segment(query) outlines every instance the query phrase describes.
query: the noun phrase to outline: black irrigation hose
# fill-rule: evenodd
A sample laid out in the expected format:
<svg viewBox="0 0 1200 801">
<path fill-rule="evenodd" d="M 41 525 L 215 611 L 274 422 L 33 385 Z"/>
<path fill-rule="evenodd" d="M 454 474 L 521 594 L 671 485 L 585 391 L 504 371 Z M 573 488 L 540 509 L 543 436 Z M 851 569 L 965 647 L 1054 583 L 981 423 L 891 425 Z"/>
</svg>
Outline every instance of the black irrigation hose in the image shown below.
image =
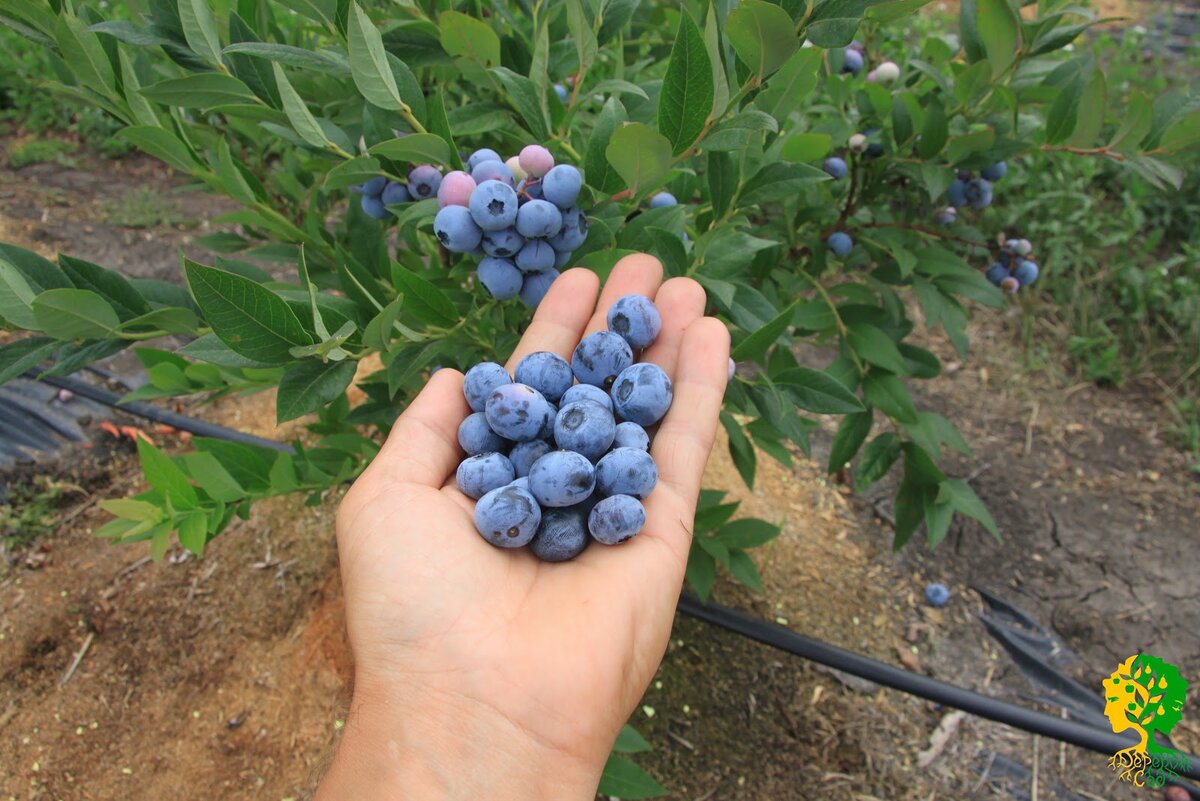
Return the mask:
<svg viewBox="0 0 1200 801">
<path fill-rule="evenodd" d="M 1112 754 L 1131 745 L 1129 740 L 1075 721 L 1059 718 L 893 666 L 796 633 L 787 628 L 721 605 L 701 602 L 694 595 L 683 593 L 678 603 L 678 612 L 789 653 L 900 691 L 1036 734 L 1048 737 L 1103 754 Z M 197 435 L 256 445 L 279 451 L 292 451 L 291 446 L 195 419 L 142 402 L 118 404 L 119 395 L 75 379 L 45 376 L 39 380 L 102 404 Z M 1187 756 L 1188 769 L 1180 775 L 1200 781 L 1200 757 Z M 1181 784 L 1195 798 L 1200 798 L 1200 790 Z"/>
</svg>

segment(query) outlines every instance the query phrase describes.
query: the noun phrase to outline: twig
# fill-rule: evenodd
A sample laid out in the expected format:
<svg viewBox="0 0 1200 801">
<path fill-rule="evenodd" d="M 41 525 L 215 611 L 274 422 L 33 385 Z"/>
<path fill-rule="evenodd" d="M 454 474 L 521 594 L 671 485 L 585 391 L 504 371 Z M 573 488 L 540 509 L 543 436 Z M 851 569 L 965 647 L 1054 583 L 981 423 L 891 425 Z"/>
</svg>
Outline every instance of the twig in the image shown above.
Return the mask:
<svg viewBox="0 0 1200 801">
<path fill-rule="evenodd" d="M 117 575 L 113 581 L 116 582 L 139 569 L 153 560 L 150 556 L 145 556 L 132 563 L 121 570 Z"/>
<path fill-rule="evenodd" d="M 90 647 L 95 637 L 95 632 L 89 632 L 69 667 L 59 682 L 59 689 L 63 688 L 70 680 L 76 671 Z"/>
<path fill-rule="evenodd" d="M 996 751 L 990 752 L 988 761 L 980 778 L 972 790 L 972 794 L 978 791 L 988 779 L 992 767 L 996 758 Z"/>
<path fill-rule="evenodd" d="M 930 737 L 930 743 L 928 748 L 919 752 L 917 762 L 918 766 L 922 769 L 928 768 L 944 751 L 967 714 L 959 709 L 944 716 Z"/>
<path fill-rule="evenodd" d="M 1032 770 L 1031 777 L 1031 801 L 1038 801 L 1039 793 L 1039 745 L 1040 737 L 1034 734 L 1033 743 Z"/>
<path fill-rule="evenodd" d="M 668 736 L 690 751 L 694 751 L 695 749 L 694 745 L 689 741 L 682 737 L 672 732 L 668 731 Z"/>
<path fill-rule="evenodd" d="M 1037 401 L 1034 401 L 1030 417 L 1026 427 L 1026 431 L 1024 447 L 1024 456 L 1029 456 L 1031 452 L 1033 435 L 1033 429 L 1036 424 L 1039 411 L 1039 405 Z"/>
</svg>

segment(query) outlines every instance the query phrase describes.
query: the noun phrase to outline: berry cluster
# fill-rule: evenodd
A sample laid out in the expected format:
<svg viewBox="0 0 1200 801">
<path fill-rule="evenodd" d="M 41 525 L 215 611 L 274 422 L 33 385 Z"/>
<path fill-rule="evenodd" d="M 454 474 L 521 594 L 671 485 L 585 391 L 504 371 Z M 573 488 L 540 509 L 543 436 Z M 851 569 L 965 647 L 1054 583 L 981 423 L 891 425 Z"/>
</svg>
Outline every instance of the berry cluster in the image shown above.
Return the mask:
<svg viewBox="0 0 1200 801">
<path fill-rule="evenodd" d="M 441 208 L 434 220 L 433 230 L 442 246 L 453 253 L 471 253 L 480 257 L 476 277 L 493 297 L 502 301 L 519 296 L 527 306 L 536 307 L 575 249 L 584 243 L 588 234 L 588 217 L 576 204 L 584 181 L 578 168 L 564 164 L 555 165 L 554 156 L 542 145 L 530 144 L 505 162 L 498 153 L 487 148 L 475 151 L 467 161 L 468 171 L 450 171 L 442 180 L 436 194 Z"/>
<path fill-rule="evenodd" d="M 642 502 L 656 486 L 658 475 L 647 430 L 664 418 L 674 396 L 669 376 L 654 363 L 634 363 L 634 354 L 653 344 L 661 329 L 661 316 L 653 303 L 641 295 L 626 295 L 614 303 L 607 314 L 608 330 L 591 334 L 579 343 L 570 362 L 551 352 L 535 352 L 522 359 L 511 377 L 500 364 L 484 361 L 465 373 L 464 394 L 473 413 L 464 420 L 457 433 L 460 446 L 468 454 L 455 474 L 459 490 L 477 501 L 473 518 L 482 538 L 501 548 L 528 546 L 543 561 L 557 562 L 572 559 L 584 550 L 590 538 L 607 545 L 622 543 L 640 532 L 647 518 Z"/>
<path fill-rule="evenodd" d="M 841 72 L 856 75 L 863 69 L 865 64 L 864 45 L 860 40 L 854 40 L 842 52 L 842 63 Z M 889 84 L 899 79 L 900 75 L 900 67 L 893 62 L 889 61 L 884 61 L 868 72 L 866 78 L 867 82 Z"/>
<path fill-rule="evenodd" d="M 1000 257 L 986 272 L 987 279 L 1010 294 L 1014 294 L 1022 288 L 1035 283 L 1039 275 L 1039 266 L 1029 258 L 1034 248 L 1027 239 L 1010 239 L 1005 242 Z"/>
<path fill-rule="evenodd" d="M 382 176 L 375 177 L 362 184 L 350 187 L 352 191 L 361 195 L 361 209 L 369 216 L 377 220 L 384 220 L 393 214 L 386 207 L 437 196 L 443 177 L 441 173 L 436 167 L 426 164 L 413 167 L 409 172 L 407 184 L 389 180 Z"/>
<path fill-rule="evenodd" d="M 993 197 L 992 184 L 1002 179 L 1007 173 L 1007 162 L 1001 161 L 982 170 L 978 176 L 974 176 L 970 171 L 960 170 L 948 190 L 948 198 L 952 207 L 970 206 L 976 209 L 984 209 L 992 203 Z"/>
</svg>

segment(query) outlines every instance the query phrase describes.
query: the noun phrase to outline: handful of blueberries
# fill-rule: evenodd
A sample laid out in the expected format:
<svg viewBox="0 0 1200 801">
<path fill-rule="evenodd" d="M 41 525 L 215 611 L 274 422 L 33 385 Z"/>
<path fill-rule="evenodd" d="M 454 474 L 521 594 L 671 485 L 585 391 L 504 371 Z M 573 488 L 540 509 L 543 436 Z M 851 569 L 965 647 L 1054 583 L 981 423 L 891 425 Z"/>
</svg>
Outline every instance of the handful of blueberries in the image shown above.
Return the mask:
<svg viewBox="0 0 1200 801">
<path fill-rule="evenodd" d="M 501 365 L 491 362 L 478 363 L 464 374 L 464 393 L 472 412 L 459 427 L 458 442 L 467 455 L 455 473 L 458 489 L 477 501 L 473 519 L 482 538 L 503 549 L 530 546 L 535 555 L 549 563 L 570 560 L 582 552 L 591 538 L 608 546 L 627 541 L 641 531 L 647 517 L 642 502 L 654 489 L 658 476 L 647 429 L 663 419 L 673 400 L 672 384 L 664 370 L 652 363 L 634 363 L 634 354 L 652 345 L 661 330 L 661 316 L 653 303 L 641 295 L 626 295 L 614 303 L 607 314 L 608 330 L 591 334 L 578 344 L 570 362 L 546 350 L 528 355 L 516 366 L 515 379 Z"/>
<path fill-rule="evenodd" d="M 1005 242 L 1003 250 L 997 261 L 990 266 L 986 273 L 988 280 L 1010 294 L 1014 294 L 1022 288 L 1033 284 L 1039 277 L 1039 266 L 1029 258 L 1033 250 L 1032 244 L 1026 239 L 1010 239 Z"/>
</svg>

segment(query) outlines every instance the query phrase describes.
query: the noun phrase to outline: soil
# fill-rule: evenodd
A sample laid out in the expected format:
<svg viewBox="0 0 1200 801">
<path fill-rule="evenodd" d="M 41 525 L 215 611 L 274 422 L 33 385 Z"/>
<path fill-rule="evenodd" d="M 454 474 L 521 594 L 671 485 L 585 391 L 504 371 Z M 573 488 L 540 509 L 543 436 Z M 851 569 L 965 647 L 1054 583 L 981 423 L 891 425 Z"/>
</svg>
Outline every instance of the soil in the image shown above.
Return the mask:
<svg viewBox="0 0 1200 801">
<path fill-rule="evenodd" d="M 823 474 L 827 434 L 816 437 L 817 456 L 786 469 L 763 455 L 753 493 L 742 486 L 722 444 L 710 460 L 705 483 L 743 501 L 742 512 L 782 523 L 782 537 L 755 555 L 765 580 L 762 594 L 720 578 L 716 599 L 846 648 L 1021 703 L 1032 689 L 975 618 L 984 606 L 970 587 L 988 587 L 1058 632 L 1077 655 L 1069 672 L 1093 687 L 1125 656 L 1144 648 L 1175 663 L 1186 677 L 1200 676 L 1200 609 L 1191 555 L 1198 544 L 1196 485 L 1166 434 L 1166 409 L 1147 389 L 1101 390 L 1023 371 L 1015 311 L 975 315 L 972 360 L 919 387 L 920 403 L 953 419 L 976 449 L 975 458 L 948 462 L 987 501 L 1005 536 L 998 545 L 975 525 L 957 524 L 948 542 L 932 553 L 919 544 L 891 553 L 886 486 L 858 498 Z M 138 490 L 140 479 L 132 446 L 97 429 L 91 448 L 69 449 L 36 469 L 94 492 L 90 499 L 71 498 L 58 530 L 9 553 L 0 583 L 0 798 L 56 799 L 310 798 L 344 720 L 353 670 L 344 636 L 332 523 L 340 492 L 311 509 L 284 499 L 260 504 L 196 560 L 174 550 L 162 564 L 149 563 L 140 546 L 113 546 L 88 535 L 106 519 L 94 500 Z M 669 788 L 673 799 L 887 799 L 1063 797 L 1117 799 L 1135 797 L 1128 787 L 1115 786 L 1106 758 L 955 713 L 919 699 L 855 681 L 694 621 L 679 619 L 664 664 L 632 721 L 655 747 L 635 759 Z M 150 162 L 88 162 L 86 171 L 44 165 L 0 173 L 0 237 L 51 255 L 58 248 L 144 276 L 172 278 L 176 247 L 193 248 L 194 229 L 130 231 L 99 221 L 96 212 L 117 187 L 176 183 Z M 298 429 L 275 430 L 270 394 L 222 401 L 197 412 L 209 419 L 264 436 L 287 438 Z M 921 589 L 930 580 L 944 581 L 955 594 L 944 610 L 925 605 Z M 221 212 L 221 204 L 201 194 L 174 192 L 183 207 L 204 216 Z M 1200 752 L 1200 728 L 1186 718 L 1174 732 L 1181 748 Z M 953 731 L 939 756 L 919 761 L 939 723 Z M 66 206 L 38 205 L 47 185 L 71 187 Z M 939 338 L 924 343 L 952 364 L 955 358 Z M 150 432 L 166 448 L 180 446 L 172 435 Z M 30 471 L 3 480 L 27 482 Z"/>
</svg>

